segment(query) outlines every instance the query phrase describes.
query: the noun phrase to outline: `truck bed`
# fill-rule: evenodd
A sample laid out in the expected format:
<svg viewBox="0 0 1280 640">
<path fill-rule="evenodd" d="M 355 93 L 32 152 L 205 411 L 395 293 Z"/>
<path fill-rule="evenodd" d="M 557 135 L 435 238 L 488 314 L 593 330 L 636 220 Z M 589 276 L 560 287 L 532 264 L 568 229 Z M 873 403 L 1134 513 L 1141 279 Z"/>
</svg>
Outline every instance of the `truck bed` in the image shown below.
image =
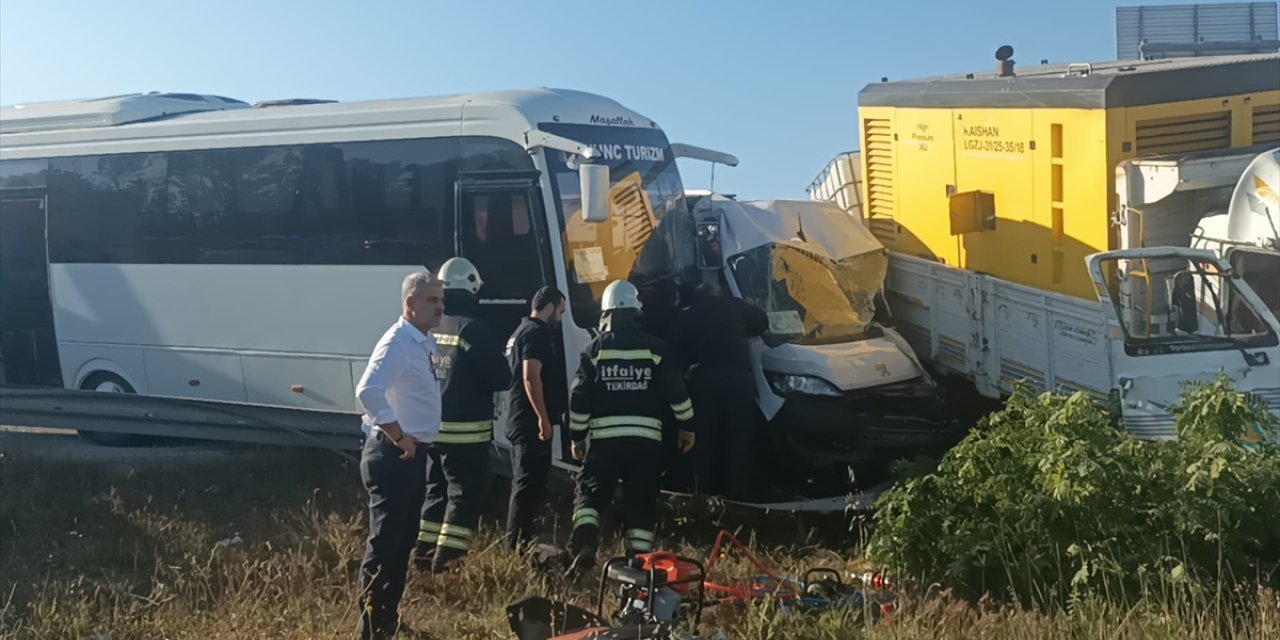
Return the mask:
<svg viewBox="0 0 1280 640">
<path fill-rule="evenodd" d="M 1017 381 L 1024 380 L 1036 389 L 1066 392 L 1084 391 L 1103 401 L 1109 396 L 1114 381 L 1106 331 L 1106 315 L 1100 303 L 1044 291 L 918 258 L 893 254 L 886 282 L 886 295 L 896 326 L 919 355 L 941 374 L 958 375 L 972 380 L 980 394 L 994 399 L 1009 395 Z"/>
</svg>

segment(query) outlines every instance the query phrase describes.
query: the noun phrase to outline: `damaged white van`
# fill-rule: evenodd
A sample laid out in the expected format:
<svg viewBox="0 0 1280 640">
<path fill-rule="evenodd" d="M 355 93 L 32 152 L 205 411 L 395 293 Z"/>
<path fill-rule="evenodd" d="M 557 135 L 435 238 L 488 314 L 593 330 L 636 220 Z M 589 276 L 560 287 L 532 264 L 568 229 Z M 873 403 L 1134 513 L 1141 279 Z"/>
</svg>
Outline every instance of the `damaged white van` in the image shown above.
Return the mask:
<svg viewBox="0 0 1280 640">
<path fill-rule="evenodd" d="M 800 200 L 739 201 L 716 194 L 689 196 L 697 230 L 698 261 L 706 277 L 719 279 L 733 295 L 765 309 L 770 321 L 769 331 L 753 345 L 760 408 L 769 422 L 768 435 L 795 460 L 815 465 L 856 465 L 901 453 L 949 446 L 963 436 L 963 426 L 946 417 L 939 389 L 901 335 L 892 328 L 881 294 L 888 266 L 888 251 L 865 227 L 830 203 Z"/>
</svg>

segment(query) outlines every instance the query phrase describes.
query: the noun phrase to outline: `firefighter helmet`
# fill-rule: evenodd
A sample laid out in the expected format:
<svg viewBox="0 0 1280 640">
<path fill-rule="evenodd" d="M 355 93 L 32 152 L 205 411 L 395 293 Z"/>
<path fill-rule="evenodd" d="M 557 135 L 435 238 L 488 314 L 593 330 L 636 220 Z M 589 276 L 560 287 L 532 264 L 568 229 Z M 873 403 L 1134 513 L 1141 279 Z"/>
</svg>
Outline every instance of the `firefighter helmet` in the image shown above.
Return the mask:
<svg viewBox="0 0 1280 640">
<path fill-rule="evenodd" d="M 637 288 L 626 280 L 615 280 L 606 287 L 602 297 L 602 311 L 625 309 L 637 310 L 641 308 Z"/>
<path fill-rule="evenodd" d="M 467 259 L 460 257 L 454 257 L 446 261 L 439 270 L 437 277 L 444 282 L 444 289 L 463 290 L 476 295 L 484 283 L 476 267 Z"/>
</svg>

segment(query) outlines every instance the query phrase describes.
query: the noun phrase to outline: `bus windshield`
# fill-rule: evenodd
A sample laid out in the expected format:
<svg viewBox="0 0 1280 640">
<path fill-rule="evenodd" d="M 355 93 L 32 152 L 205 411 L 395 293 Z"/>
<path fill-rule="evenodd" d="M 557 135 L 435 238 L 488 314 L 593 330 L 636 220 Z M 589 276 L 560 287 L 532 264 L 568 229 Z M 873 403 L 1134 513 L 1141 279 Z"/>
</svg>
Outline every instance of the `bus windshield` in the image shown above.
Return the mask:
<svg viewBox="0 0 1280 640">
<path fill-rule="evenodd" d="M 874 299 L 882 284 L 887 270 L 887 256 L 882 252 L 870 252 L 835 261 L 786 244 L 768 244 L 737 254 L 727 261 L 743 299 L 764 309 L 770 318 L 770 334 L 796 344 L 817 344 L 864 339 L 875 314 Z"/>
<path fill-rule="evenodd" d="M 599 317 L 599 302 L 605 287 L 614 279 L 627 279 L 643 290 L 651 283 L 672 278 L 696 267 L 694 263 L 693 222 L 684 197 L 684 189 L 666 137 L 661 130 L 543 122 L 539 129 L 593 146 L 611 168 L 611 212 L 609 222 L 591 225 L 582 220 L 579 176 L 576 165 L 568 153 L 547 151 L 547 164 L 558 205 L 564 245 L 570 304 L 575 322 L 582 327 L 595 326 Z"/>
</svg>

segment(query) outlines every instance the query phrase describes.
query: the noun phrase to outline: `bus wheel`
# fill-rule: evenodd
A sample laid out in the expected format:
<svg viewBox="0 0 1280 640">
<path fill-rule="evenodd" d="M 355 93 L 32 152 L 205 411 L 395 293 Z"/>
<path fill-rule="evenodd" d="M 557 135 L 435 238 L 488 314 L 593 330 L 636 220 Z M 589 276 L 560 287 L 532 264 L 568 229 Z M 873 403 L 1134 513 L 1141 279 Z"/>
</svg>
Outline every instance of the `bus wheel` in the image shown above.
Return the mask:
<svg viewBox="0 0 1280 640">
<path fill-rule="evenodd" d="M 137 393 L 128 382 L 113 373 L 100 371 L 92 374 L 85 379 L 80 386 L 80 390 L 94 391 L 108 393 L 117 393 L 132 394 Z M 80 437 L 89 442 L 103 446 L 136 446 L 147 443 L 146 437 L 133 434 L 79 430 Z"/>
</svg>

